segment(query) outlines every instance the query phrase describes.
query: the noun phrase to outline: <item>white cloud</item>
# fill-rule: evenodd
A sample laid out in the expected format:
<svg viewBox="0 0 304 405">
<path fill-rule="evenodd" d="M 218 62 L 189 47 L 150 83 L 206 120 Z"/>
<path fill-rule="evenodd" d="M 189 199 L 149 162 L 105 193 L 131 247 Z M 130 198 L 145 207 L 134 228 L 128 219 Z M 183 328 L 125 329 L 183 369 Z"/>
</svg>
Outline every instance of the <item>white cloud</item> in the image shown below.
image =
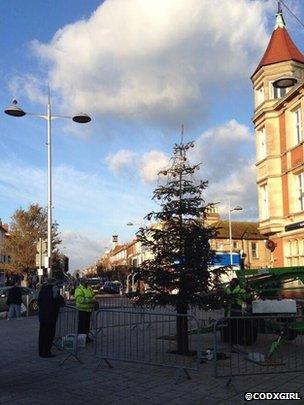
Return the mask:
<svg viewBox="0 0 304 405">
<path fill-rule="evenodd" d="M 219 208 L 222 214 L 226 215 L 228 208 L 228 201 L 230 198 L 232 204 L 237 205 L 241 205 L 244 209 L 238 216 L 248 219 L 253 219 L 257 217 L 257 192 L 255 166 L 254 164 L 255 156 L 255 142 L 254 137 L 247 126 L 239 123 L 234 118 L 223 125 L 211 129 L 206 131 L 195 140 L 195 148 L 190 150 L 189 155 L 190 161 L 197 163 L 201 163 L 201 168 L 198 176 L 209 181 L 209 185 L 205 193 L 206 199 L 210 202 L 220 202 Z M 168 166 L 169 162 L 169 156 L 158 150 L 153 150 L 143 154 L 128 151 L 128 154 L 132 155 L 133 159 L 117 159 L 125 164 L 110 165 L 115 157 L 125 156 L 125 151 L 122 150 L 107 159 L 109 166 L 116 174 L 128 171 L 132 165 L 132 173 L 137 172 L 143 183 L 152 183 L 156 181 L 158 172 Z"/>
<path fill-rule="evenodd" d="M 152 183 L 157 179 L 159 171 L 163 169 L 167 166 L 169 162 L 169 158 L 162 151 L 153 150 L 144 154 L 141 159 L 139 165 L 139 173 L 141 178 L 144 183 Z"/>
<path fill-rule="evenodd" d="M 78 269 L 82 269 L 91 264 L 97 261 L 107 246 L 107 241 L 98 241 L 90 238 L 80 232 L 69 231 L 65 231 L 60 234 L 62 241 L 63 251 L 70 259 L 69 266 L 71 271 Z"/>
<path fill-rule="evenodd" d="M 237 122 L 237 121 L 233 119 L 225 124 L 214 128 L 205 132 L 197 139 L 195 148 L 191 153 L 191 158 L 202 163 L 202 171 L 206 177 L 212 179 L 213 182 L 219 180 L 235 171 L 236 167 L 240 169 L 242 165 L 247 165 L 248 160 L 248 156 L 252 156 L 255 150 L 254 139 L 253 135 L 250 134 L 248 127 Z"/>
<path fill-rule="evenodd" d="M 133 151 L 124 149 L 122 149 L 115 153 L 116 154 L 111 154 L 106 158 L 106 162 L 111 170 L 115 173 L 118 174 L 120 171 L 129 166 L 133 164 L 136 155 Z"/>
<path fill-rule="evenodd" d="M 242 210 L 234 214 L 236 220 L 242 219 L 251 220 L 257 220 L 258 215 L 257 210 L 257 193 L 255 165 L 252 162 L 248 162 L 248 164 L 240 166 L 236 165 L 235 170 L 231 173 L 223 176 L 223 179 L 213 184 L 210 178 L 210 185 L 206 191 L 206 195 L 209 202 L 219 202 L 218 208 L 221 215 L 226 216 L 228 215 L 229 203 L 229 198 L 231 203 L 231 207 L 241 206 Z"/>
<path fill-rule="evenodd" d="M 176 122 L 176 117 L 188 126 L 197 119 L 201 120 L 208 111 L 212 103 L 211 96 L 215 92 L 227 91 L 227 82 L 232 90 L 252 73 L 265 48 L 268 38 L 265 28 L 266 24 L 266 13 L 270 4 L 261 0 L 168 0 L 107 0 L 86 20 L 82 20 L 68 25 L 57 31 L 52 40 L 45 44 L 35 40 L 32 44 L 32 48 L 49 70 L 49 81 L 52 87 L 61 97 L 62 103 L 77 111 L 90 109 L 95 114 L 168 125 Z"/>
<path fill-rule="evenodd" d="M 22 75 L 14 75 L 9 83 L 9 90 L 13 98 L 16 98 L 19 102 L 19 98 L 25 96 L 31 101 L 35 103 L 39 103 L 45 105 L 47 101 L 47 95 L 46 84 L 37 77 L 32 74 L 26 74 Z"/>
<path fill-rule="evenodd" d="M 138 173 L 143 183 L 152 183 L 157 180 L 159 171 L 166 167 L 168 164 L 169 160 L 168 156 L 164 153 L 158 150 L 152 150 L 146 153 L 142 154 L 129 150 L 118 150 L 115 154 L 111 154 L 106 158 L 106 162 L 111 171 L 113 171 L 116 175 L 121 174 L 127 174 L 129 177 L 134 175 L 134 173 Z"/>
<path fill-rule="evenodd" d="M 250 132 L 248 127 L 239 123 L 235 120 L 231 120 L 224 125 L 212 129 L 205 132 L 198 138 L 190 156 L 193 161 L 202 163 L 200 172 L 200 176 L 209 181 L 209 186 L 205 192 L 209 202 L 220 202 L 220 210 L 223 214 L 227 213 L 229 198 L 232 205 L 241 205 L 243 209 L 239 216 L 249 219 L 257 218 L 257 194 L 256 177 L 254 161 L 255 157 L 255 148 L 254 137 Z"/>
</svg>

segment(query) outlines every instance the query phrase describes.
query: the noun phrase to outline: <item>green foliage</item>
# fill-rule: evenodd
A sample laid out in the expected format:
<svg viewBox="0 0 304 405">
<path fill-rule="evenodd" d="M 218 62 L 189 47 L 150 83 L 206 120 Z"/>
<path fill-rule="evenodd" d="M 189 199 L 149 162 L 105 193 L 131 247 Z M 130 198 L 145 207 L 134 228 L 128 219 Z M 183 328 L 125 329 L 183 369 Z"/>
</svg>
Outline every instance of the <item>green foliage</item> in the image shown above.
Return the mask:
<svg viewBox="0 0 304 405">
<path fill-rule="evenodd" d="M 194 173 L 199 169 L 200 165 L 190 165 L 187 156 L 187 151 L 195 145 L 191 142 L 186 144 L 181 143 L 174 146 L 173 153 L 169 169 L 159 172 L 167 180 L 155 189 L 152 199 L 159 200 L 161 210 L 150 212 L 145 218 L 154 223 L 150 226 L 141 228 L 137 235 L 142 244 L 151 254 L 151 258 L 145 261 L 139 271 L 139 278 L 149 285 L 150 290 L 145 295 L 138 295 L 138 303 L 153 306 L 169 304 L 177 308 L 179 312 L 185 312 L 189 306 L 199 306 L 207 309 L 218 306 L 219 297 L 211 291 L 219 284 L 220 271 L 210 272 L 209 267 L 213 263 L 214 255 L 210 248 L 209 241 L 214 238 L 217 232 L 216 228 L 204 226 L 204 221 L 208 211 L 214 204 L 205 204 L 202 194 L 207 186 L 207 181 L 195 182 Z"/>
</svg>

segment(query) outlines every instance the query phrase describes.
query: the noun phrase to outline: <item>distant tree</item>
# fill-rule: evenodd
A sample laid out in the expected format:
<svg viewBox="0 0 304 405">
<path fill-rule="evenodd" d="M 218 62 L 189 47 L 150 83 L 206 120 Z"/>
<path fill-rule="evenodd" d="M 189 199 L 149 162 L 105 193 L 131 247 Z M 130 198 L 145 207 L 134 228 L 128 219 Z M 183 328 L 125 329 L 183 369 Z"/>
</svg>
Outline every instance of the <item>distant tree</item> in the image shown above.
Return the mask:
<svg viewBox="0 0 304 405">
<path fill-rule="evenodd" d="M 168 169 L 162 170 L 159 174 L 165 177 L 165 181 L 154 190 L 153 199 L 160 201 L 161 211 L 151 211 L 145 218 L 149 221 L 153 220 L 154 224 L 140 229 L 137 235 L 143 246 L 152 253 L 152 258 L 143 262 L 138 277 L 150 286 L 150 292 L 138 296 L 137 303 L 155 306 L 173 305 L 178 315 L 186 315 L 190 306 L 197 306 L 208 309 L 217 305 L 217 297 L 209 293 L 219 282 L 219 272 L 212 273 L 209 268 L 213 261 L 214 255 L 210 248 L 209 241 L 214 238 L 217 232 L 216 228 L 204 226 L 204 220 L 210 207 L 214 204 L 205 204 L 202 193 L 207 186 L 207 181 L 195 182 L 194 173 L 200 168 L 199 164 L 194 165 L 189 163 L 187 156 L 188 150 L 194 146 L 194 142 L 176 144 L 173 149 L 173 154 Z M 187 317 L 177 317 L 177 353 L 188 353 L 188 330 Z"/>
<path fill-rule="evenodd" d="M 36 246 L 39 238 L 47 239 L 47 210 L 37 204 L 31 204 L 27 210 L 21 208 L 16 210 L 11 219 L 8 235 L 4 242 L 4 250 L 10 257 L 10 263 L 5 264 L 5 270 L 13 274 L 17 274 L 22 275 L 26 280 L 30 274 L 36 273 Z M 59 254 L 58 247 L 61 242 L 58 231 L 58 224 L 53 222 L 52 231 L 52 244 L 53 250 L 52 255 L 55 256 Z M 56 266 L 56 259 L 54 263 Z"/>
<path fill-rule="evenodd" d="M 100 276 L 104 276 L 112 270 L 112 266 L 110 258 L 111 257 L 107 254 L 105 254 L 98 260 L 97 265 L 97 275 Z"/>
<path fill-rule="evenodd" d="M 52 255 L 52 273 L 53 277 L 59 280 L 65 280 L 68 278 L 70 278 L 70 274 L 68 272 L 69 268 L 68 267 L 69 258 L 63 254 L 58 251 L 60 250 L 55 250 Z"/>
</svg>

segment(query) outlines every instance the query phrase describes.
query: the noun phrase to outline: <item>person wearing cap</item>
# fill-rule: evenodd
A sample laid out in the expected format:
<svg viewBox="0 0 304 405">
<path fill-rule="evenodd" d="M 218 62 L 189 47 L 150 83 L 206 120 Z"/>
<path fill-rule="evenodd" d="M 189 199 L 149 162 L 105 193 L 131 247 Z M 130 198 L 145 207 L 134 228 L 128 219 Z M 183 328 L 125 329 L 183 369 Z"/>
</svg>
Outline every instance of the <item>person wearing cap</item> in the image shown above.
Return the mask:
<svg viewBox="0 0 304 405">
<path fill-rule="evenodd" d="M 78 334 L 84 334 L 87 336 L 86 339 L 87 343 L 93 341 L 89 337 L 91 313 L 92 313 L 96 301 L 94 297 L 94 293 L 92 289 L 88 285 L 87 279 L 81 278 L 79 286 L 76 288 L 75 293 L 76 307 L 78 310 Z"/>
<path fill-rule="evenodd" d="M 38 298 L 39 312 L 39 320 L 40 324 L 39 333 L 39 356 L 45 358 L 50 358 L 55 356 L 51 353 L 51 349 L 55 335 L 56 327 L 56 323 L 59 312 L 60 307 L 64 305 L 64 300 L 60 293 L 55 279 L 49 278 L 42 286 L 40 290 Z"/>
</svg>

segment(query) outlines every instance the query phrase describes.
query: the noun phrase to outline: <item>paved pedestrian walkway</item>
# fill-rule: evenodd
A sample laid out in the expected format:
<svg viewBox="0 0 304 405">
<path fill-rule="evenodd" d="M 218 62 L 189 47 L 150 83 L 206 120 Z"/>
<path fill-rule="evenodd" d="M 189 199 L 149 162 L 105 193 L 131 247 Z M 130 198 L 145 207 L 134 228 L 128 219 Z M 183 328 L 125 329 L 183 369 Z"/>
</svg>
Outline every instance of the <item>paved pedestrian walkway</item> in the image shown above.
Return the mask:
<svg viewBox="0 0 304 405">
<path fill-rule="evenodd" d="M 57 356 L 51 359 L 39 359 L 37 351 L 38 321 L 36 317 L 32 317 L 20 320 L 0 321 L 0 404 L 26 405 L 51 404 L 57 405 L 66 404 L 205 404 L 239 404 L 244 403 L 244 392 L 251 391 L 278 391 L 282 392 L 297 391 L 304 395 L 304 374 L 290 374 L 258 376 L 235 378 L 233 385 L 225 386 L 227 379 L 214 379 L 213 374 L 213 361 L 203 364 L 199 373 L 191 372 L 192 380 L 180 379 L 179 383 L 175 384 L 176 377 L 175 370 L 134 364 L 113 362 L 114 367 L 110 368 L 103 362 L 96 371 L 98 361 L 94 357 L 91 344 L 79 354 L 84 363 L 82 365 L 72 359 L 59 366 L 64 355 L 54 349 Z M 271 403 L 291 403 L 288 401 L 271 401 Z M 259 401 L 258 404 L 267 403 L 267 401 Z"/>
</svg>

